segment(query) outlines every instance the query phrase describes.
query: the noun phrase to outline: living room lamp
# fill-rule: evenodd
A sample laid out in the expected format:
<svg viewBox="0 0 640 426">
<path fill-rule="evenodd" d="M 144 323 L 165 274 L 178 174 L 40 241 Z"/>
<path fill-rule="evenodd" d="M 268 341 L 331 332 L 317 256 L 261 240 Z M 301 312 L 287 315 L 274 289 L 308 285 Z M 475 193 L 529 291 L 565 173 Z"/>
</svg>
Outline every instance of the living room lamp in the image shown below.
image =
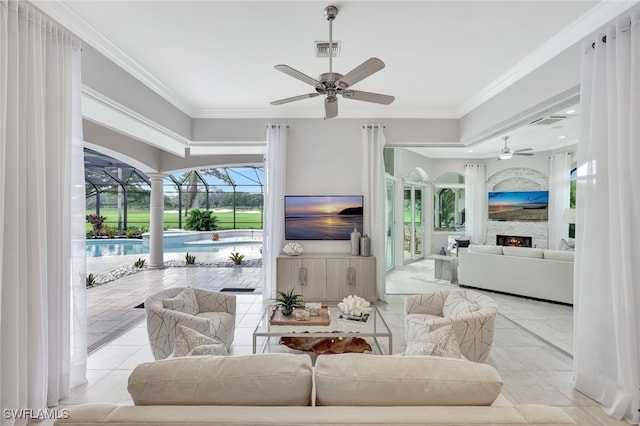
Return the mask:
<svg viewBox="0 0 640 426">
<path fill-rule="evenodd" d="M 504 152 L 499 155 L 499 159 L 502 160 L 507 160 L 512 158 L 513 154 L 510 152 Z"/>
</svg>

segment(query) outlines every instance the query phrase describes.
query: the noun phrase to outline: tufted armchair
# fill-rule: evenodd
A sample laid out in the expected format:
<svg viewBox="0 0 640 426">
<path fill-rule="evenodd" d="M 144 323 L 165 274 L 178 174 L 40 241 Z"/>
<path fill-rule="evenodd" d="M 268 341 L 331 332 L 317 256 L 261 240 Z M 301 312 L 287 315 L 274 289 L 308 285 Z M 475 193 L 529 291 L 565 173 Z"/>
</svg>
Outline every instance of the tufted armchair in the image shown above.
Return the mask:
<svg viewBox="0 0 640 426">
<path fill-rule="evenodd" d="M 443 290 L 425 294 L 412 295 L 405 298 L 405 335 L 407 343 L 425 336 L 431 331 L 443 326 L 451 325 L 458 341 L 461 353 L 469 360 L 477 362 L 485 362 L 489 355 L 493 340 L 497 310 L 497 303 L 489 297 L 471 290 L 455 289 L 457 290 Z"/>
<path fill-rule="evenodd" d="M 235 328 L 236 296 L 202 289 L 187 287 L 180 287 L 166 289 L 147 298 L 144 303 L 147 317 L 147 329 L 150 344 L 155 360 L 167 358 L 173 351 L 175 339 L 179 325 L 185 326 L 208 336 L 218 338 L 229 348 L 233 340 Z M 192 304 L 183 308 L 183 303 L 176 304 L 176 300 L 181 301 L 180 297 Z M 174 309 L 168 309 L 164 306 L 174 307 Z"/>
</svg>

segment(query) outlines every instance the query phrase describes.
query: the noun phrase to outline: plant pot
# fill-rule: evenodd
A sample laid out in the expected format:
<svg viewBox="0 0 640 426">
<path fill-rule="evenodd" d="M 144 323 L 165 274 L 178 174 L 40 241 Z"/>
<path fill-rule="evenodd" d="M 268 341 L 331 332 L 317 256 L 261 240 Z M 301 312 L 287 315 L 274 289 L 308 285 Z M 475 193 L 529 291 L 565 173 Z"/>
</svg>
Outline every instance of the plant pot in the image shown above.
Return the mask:
<svg viewBox="0 0 640 426">
<path fill-rule="evenodd" d="M 282 313 L 282 315 L 287 316 L 291 315 L 293 311 L 294 308 L 290 306 L 280 306 L 280 309 Z"/>
</svg>

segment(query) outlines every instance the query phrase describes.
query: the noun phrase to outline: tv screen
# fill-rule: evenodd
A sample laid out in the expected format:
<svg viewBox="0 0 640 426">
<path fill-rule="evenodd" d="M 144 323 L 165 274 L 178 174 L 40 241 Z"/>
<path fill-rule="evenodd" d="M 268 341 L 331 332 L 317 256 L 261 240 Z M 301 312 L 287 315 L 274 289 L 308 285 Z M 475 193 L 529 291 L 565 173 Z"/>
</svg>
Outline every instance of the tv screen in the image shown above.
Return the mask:
<svg viewBox="0 0 640 426">
<path fill-rule="evenodd" d="M 350 234 L 356 226 L 362 234 L 363 216 L 363 196 L 285 196 L 285 240 L 350 240 Z"/>
<path fill-rule="evenodd" d="M 548 221 L 548 191 L 515 191 L 513 192 L 489 192 L 488 197 L 488 216 L 489 220 L 498 221 Z"/>
</svg>

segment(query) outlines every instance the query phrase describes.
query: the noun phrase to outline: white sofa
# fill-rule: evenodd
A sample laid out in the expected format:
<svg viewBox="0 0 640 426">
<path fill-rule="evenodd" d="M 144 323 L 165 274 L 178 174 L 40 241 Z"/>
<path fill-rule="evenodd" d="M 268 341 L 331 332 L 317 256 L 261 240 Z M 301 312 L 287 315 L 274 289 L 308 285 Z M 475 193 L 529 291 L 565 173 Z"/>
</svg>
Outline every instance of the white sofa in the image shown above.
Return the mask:
<svg viewBox="0 0 640 426">
<path fill-rule="evenodd" d="M 458 285 L 490 290 L 568 304 L 573 304 L 574 253 L 566 251 L 531 248 L 483 245 L 470 245 L 467 250 L 460 250 L 458 254 Z"/>
<path fill-rule="evenodd" d="M 541 405 L 511 405 L 500 395 L 502 381 L 494 367 L 464 360 L 426 356 L 412 357 L 351 354 L 319 356 L 314 367 L 308 355 L 280 354 L 256 355 L 220 357 L 200 356 L 173 358 L 140 365 L 130 375 L 128 388 L 135 405 L 89 404 L 69 407 L 69 418 L 57 420 L 56 425 L 212 425 L 345 425 L 503 425 L 563 425 L 576 423 L 560 408 Z"/>
</svg>

